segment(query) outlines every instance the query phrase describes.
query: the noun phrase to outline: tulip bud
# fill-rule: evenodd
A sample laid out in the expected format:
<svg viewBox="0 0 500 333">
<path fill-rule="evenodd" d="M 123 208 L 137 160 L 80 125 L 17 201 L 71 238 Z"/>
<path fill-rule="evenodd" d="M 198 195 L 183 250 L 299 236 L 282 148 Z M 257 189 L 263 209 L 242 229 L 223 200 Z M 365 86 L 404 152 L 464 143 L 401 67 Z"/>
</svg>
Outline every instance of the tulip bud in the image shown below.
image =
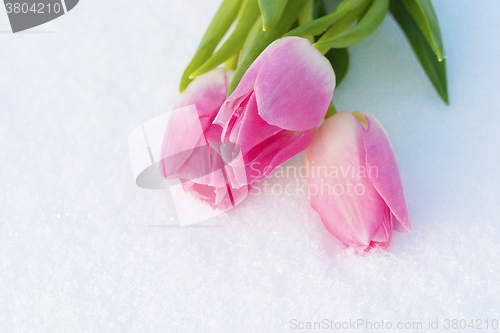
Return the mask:
<svg viewBox="0 0 500 333">
<path fill-rule="evenodd" d="M 409 232 L 411 227 L 405 197 L 397 163 L 392 146 L 384 129 L 374 117 L 364 112 L 357 111 L 353 113 L 340 112 L 327 119 L 324 123 L 313 135 L 312 143 L 306 150 L 306 164 L 308 171 L 309 196 L 311 207 L 318 212 L 323 223 L 328 231 L 347 246 L 363 249 L 369 249 L 377 246 L 385 248 L 389 245 L 392 235 L 392 229 L 403 232 Z"/>
<path fill-rule="evenodd" d="M 165 133 L 162 147 L 160 169 L 164 178 L 180 178 L 184 191 L 189 192 L 214 207 L 222 210 L 226 210 L 239 203 L 247 196 L 249 187 L 245 185 L 236 187 L 229 183 L 225 174 L 225 168 L 236 156 L 227 156 L 226 150 L 238 151 L 233 147 L 229 147 L 220 141 L 222 128 L 212 123 L 219 109 L 224 102 L 233 71 L 217 68 L 200 76 L 193 80 L 180 96 L 170 116 Z"/>
<path fill-rule="evenodd" d="M 251 184 L 267 176 L 279 165 L 302 151 L 310 144 L 312 130 L 320 124 L 326 113 L 332 97 L 335 84 L 335 75 L 328 60 L 304 38 L 294 37 L 286 37 L 272 43 L 263 51 L 246 72 L 237 87 L 222 106 L 214 122 L 223 126 L 221 141 L 233 143 L 241 149 L 244 167 L 234 170 L 230 175 L 234 184 L 242 185 Z"/>
</svg>

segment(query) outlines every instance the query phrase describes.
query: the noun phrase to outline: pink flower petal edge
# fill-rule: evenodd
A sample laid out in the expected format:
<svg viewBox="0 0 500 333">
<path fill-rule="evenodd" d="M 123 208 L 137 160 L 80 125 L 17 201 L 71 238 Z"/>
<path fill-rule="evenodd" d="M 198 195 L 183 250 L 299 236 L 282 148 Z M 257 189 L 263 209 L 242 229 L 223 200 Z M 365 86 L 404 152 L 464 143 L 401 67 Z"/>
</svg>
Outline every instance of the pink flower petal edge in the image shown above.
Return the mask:
<svg viewBox="0 0 500 333">
<path fill-rule="evenodd" d="M 400 174 L 399 169 L 392 145 L 386 132 L 378 120 L 366 112 L 358 111 L 354 114 L 359 114 L 366 118 L 368 125 L 365 137 L 365 144 L 367 168 L 375 166 L 378 167 L 378 175 L 373 173 L 369 175 L 373 185 L 389 207 L 392 213 L 396 218 L 398 223 L 394 223 L 393 227 L 395 231 L 404 232 L 408 232 L 412 229 L 407 207 L 406 199 Z"/>
</svg>

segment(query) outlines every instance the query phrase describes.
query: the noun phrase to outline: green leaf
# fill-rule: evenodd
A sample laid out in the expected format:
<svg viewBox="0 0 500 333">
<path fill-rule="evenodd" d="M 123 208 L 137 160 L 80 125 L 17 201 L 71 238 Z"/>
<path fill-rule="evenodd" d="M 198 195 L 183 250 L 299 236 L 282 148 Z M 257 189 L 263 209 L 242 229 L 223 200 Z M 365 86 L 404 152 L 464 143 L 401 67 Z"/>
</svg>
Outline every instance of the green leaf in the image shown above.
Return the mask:
<svg viewBox="0 0 500 333">
<path fill-rule="evenodd" d="M 187 86 L 191 82 L 190 75 L 210 57 L 218 44 L 234 21 L 240 7 L 242 0 L 224 0 L 219 9 L 213 18 L 203 37 L 193 58 L 185 70 L 181 79 L 180 89 L 181 93 Z"/>
<path fill-rule="evenodd" d="M 263 21 L 263 30 L 265 31 L 270 29 L 275 26 L 275 24 L 279 21 L 282 14 L 287 4 L 287 0 L 258 0 L 262 15 Z"/>
<path fill-rule="evenodd" d="M 321 34 L 327 30 L 332 24 L 353 10 L 354 10 L 360 6 L 366 4 L 367 2 L 371 2 L 371 0 L 343 0 L 338 6 L 335 11 L 327 15 L 321 17 L 295 29 L 287 33 L 286 36 L 316 36 Z"/>
<path fill-rule="evenodd" d="M 254 24 L 242 50 L 239 63 L 229 87 L 228 96 L 232 93 L 237 86 L 246 71 L 257 57 L 258 57 L 267 46 L 277 39 L 282 37 L 297 20 L 300 12 L 306 2 L 305 0 L 289 0 L 278 23 L 276 23 L 272 29 L 265 31 L 258 29 L 259 20 Z"/>
<path fill-rule="evenodd" d="M 359 42 L 373 33 L 382 22 L 387 12 L 389 4 L 389 0 L 373 0 L 372 4 L 362 19 L 353 27 L 329 39 L 317 42 L 317 43 L 313 45 L 319 49 L 328 48 L 342 48 L 350 46 Z"/>
<path fill-rule="evenodd" d="M 251 29 L 246 39 L 243 47 L 241 52 L 240 53 L 239 65 L 241 66 L 242 62 L 242 59 L 245 59 L 250 56 L 248 55 L 257 37 L 257 35 L 261 34 L 262 30 L 262 17 L 259 17 Z"/>
<path fill-rule="evenodd" d="M 328 14 L 326 7 L 323 0 L 315 0 L 314 7 L 313 15 L 313 19 L 316 19 L 324 16 Z"/>
<path fill-rule="evenodd" d="M 444 102 L 449 105 L 449 101 L 447 88 L 446 67 L 445 60 L 439 61 L 424 35 L 417 24 L 400 0 L 392 0 L 390 9 L 392 14 L 400 26 L 407 37 L 415 53 L 426 73 Z"/>
<path fill-rule="evenodd" d="M 363 18 L 366 14 L 370 4 L 371 3 L 367 2 L 357 7 L 346 14 L 338 20 L 332 24 L 328 30 L 319 38 L 318 42 L 329 40 L 343 32 L 352 25 L 352 23 L 359 19 L 361 15 Z M 315 45 L 322 54 L 326 54 L 331 47 L 325 46 L 319 46 Z"/>
<path fill-rule="evenodd" d="M 240 11 L 234 31 L 221 47 L 200 67 L 196 71 L 190 75 L 191 79 L 208 71 L 216 67 L 224 62 L 240 51 L 250 30 L 260 14 L 260 12 L 257 0 L 245 0 Z"/>
<path fill-rule="evenodd" d="M 336 81 L 336 86 L 338 86 L 345 76 L 347 74 L 349 62 L 349 56 L 348 52 L 346 48 L 333 48 L 328 51 L 325 56 L 329 61 L 334 69 Z"/>
<path fill-rule="evenodd" d="M 443 44 L 441 32 L 437 16 L 430 0 L 402 0 L 402 1 L 408 12 L 412 17 L 424 35 L 427 41 L 440 61 L 443 60 Z"/>
</svg>

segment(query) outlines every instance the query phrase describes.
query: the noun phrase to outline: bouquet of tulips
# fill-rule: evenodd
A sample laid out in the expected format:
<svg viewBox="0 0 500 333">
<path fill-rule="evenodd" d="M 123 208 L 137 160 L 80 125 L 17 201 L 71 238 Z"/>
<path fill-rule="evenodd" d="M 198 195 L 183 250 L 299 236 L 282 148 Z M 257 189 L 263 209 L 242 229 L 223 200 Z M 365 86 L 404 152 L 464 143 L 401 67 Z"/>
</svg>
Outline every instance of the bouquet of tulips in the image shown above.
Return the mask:
<svg viewBox="0 0 500 333">
<path fill-rule="evenodd" d="M 448 103 L 443 45 L 438 21 L 430 0 L 224 0 L 203 37 L 193 58 L 185 70 L 180 83 L 181 94 L 170 115 L 163 136 L 159 166 L 162 177 L 179 179 L 184 191 L 194 195 L 216 209 L 224 211 L 242 202 L 256 182 L 266 177 L 281 164 L 304 150 L 310 205 L 319 215 L 327 230 L 346 245 L 363 250 L 389 246 L 393 231 L 409 232 L 411 226 L 397 162 L 389 139 L 381 124 L 367 112 L 336 112 L 332 99 L 336 87 L 347 73 L 349 61 L 348 47 L 363 40 L 375 31 L 387 13 L 391 13 L 403 30 L 430 80 L 443 100 Z"/>
</svg>

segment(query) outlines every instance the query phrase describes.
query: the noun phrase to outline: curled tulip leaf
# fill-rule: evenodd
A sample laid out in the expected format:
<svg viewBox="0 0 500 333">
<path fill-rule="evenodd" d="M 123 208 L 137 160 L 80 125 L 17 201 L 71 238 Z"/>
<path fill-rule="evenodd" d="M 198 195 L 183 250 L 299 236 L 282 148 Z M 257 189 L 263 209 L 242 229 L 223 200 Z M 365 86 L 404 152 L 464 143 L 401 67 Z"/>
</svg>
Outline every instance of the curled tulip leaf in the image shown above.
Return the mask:
<svg viewBox="0 0 500 333">
<path fill-rule="evenodd" d="M 261 10 L 263 20 L 262 25 L 264 31 L 271 29 L 280 19 L 283 12 L 287 4 L 287 0 L 258 0 L 259 5 Z"/>
<path fill-rule="evenodd" d="M 353 27 L 331 38 L 322 41 L 318 41 L 315 45 L 318 49 L 329 48 L 343 48 L 357 43 L 369 36 L 375 31 L 382 22 L 387 12 L 389 4 L 389 0 L 373 0 L 371 6 L 361 20 Z"/>
<path fill-rule="evenodd" d="M 407 37 L 416 55 L 429 78 L 440 96 L 446 104 L 449 104 L 448 92 L 447 89 L 446 66 L 445 60 L 439 61 L 424 35 L 404 5 L 399 1 L 391 1 L 391 12 Z"/>
<path fill-rule="evenodd" d="M 338 6 L 335 11 L 327 15 L 321 17 L 295 29 L 287 33 L 286 36 L 316 36 L 321 34 L 327 30 L 332 24 L 348 13 L 360 6 L 367 3 L 371 2 L 371 0 L 343 0 Z M 319 5 L 319 10 L 321 10 L 322 5 Z"/>
<path fill-rule="evenodd" d="M 224 62 L 240 51 L 250 30 L 260 14 L 260 12 L 257 0 L 245 0 L 240 11 L 234 30 L 230 36 L 214 54 L 200 67 L 196 71 L 190 75 L 191 79 L 211 70 Z"/>
<path fill-rule="evenodd" d="M 230 85 L 227 96 L 230 96 L 240 81 L 243 75 L 253 62 L 267 46 L 277 39 L 282 37 L 297 20 L 300 12 L 305 4 L 305 0 L 289 0 L 278 23 L 274 25 L 272 29 L 265 31 L 257 28 L 258 20 L 249 34 L 241 53 L 239 62 Z"/>
<path fill-rule="evenodd" d="M 409 14 L 411 15 L 415 22 L 422 32 L 434 52 L 440 61 L 443 60 L 443 44 L 441 32 L 437 16 L 430 0 L 401 0 Z"/>
<path fill-rule="evenodd" d="M 219 9 L 213 18 L 200 43 L 194 57 L 193 58 L 185 70 L 182 76 L 180 86 L 180 91 L 182 92 L 192 80 L 188 77 L 210 57 L 220 41 L 232 24 L 238 13 L 242 0 L 224 0 Z"/>
</svg>

